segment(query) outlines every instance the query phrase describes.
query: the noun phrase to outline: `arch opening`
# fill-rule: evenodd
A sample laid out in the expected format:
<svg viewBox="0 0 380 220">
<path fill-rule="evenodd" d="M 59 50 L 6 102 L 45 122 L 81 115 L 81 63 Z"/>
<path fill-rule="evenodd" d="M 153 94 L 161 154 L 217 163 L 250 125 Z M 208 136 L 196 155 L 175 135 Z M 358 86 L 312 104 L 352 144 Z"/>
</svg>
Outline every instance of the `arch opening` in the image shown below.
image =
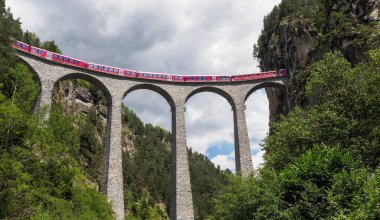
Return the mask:
<svg viewBox="0 0 380 220">
<path fill-rule="evenodd" d="M 186 97 L 185 102 L 186 102 L 193 96 L 199 93 L 205 92 L 209 92 L 217 94 L 221 96 L 226 99 L 231 106 L 232 110 L 236 109 L 235 108 L 235 104 L 232 98 L 228 93 L 221 89 L 214 87 L 202 87 L 194 90 Z"/>
<path fill-rule="evenodd" d="M 144 84 L 132 87 L 126 92 L 122 102 L 122 142 L 124 190 L 125 198 L 125 209 L 128 209 L 128 216 L 138 218 L 143 218 L 138 211 L 142 207 L 137 207 L 141 202 L 141 198 L 146 199 L 150 201 L 146 208 L 163 218 L 168 218 L 170 211 L 171 175 L 172 169 L 171 165 L 172 129 L 172 110 L 174 107 L 174 102 L 169 94 L 165 91 L 157 86 Z"/>
<path fill-rule="evenodd" d="M 105 191 L 105 180 L 107 177 L 108 155 L 107 142 L 108 132 L 110 128 L 109 121 L 110 123 L 111 96 L 105 85 L 93 77 L 78 73 L 73 73 L 65 75 L 55 82 L 52 95 L 52 111 L 59 110 L 61 114 L 68 116 L 72 115 L 75 116 L 74 122 L 78 128 L 78 134 L 80 142 L 78 163 L 82 166 L 88 177 L 101 191 Z"/>
<path fill-rule="evenodd" d="M 207 209 L 211 203 L 212 199 L 221 185 L 224 173 L 236 170 L 235 158 L 234 128 L 232 106 L 224 97 L 214 92 L 198 90 L 190 95 L 187 99 L 186 105 L 185 120 L 187 143 L 189 154 L 190 179 L 192 187 L 192 193 L 195 216 L 199 219 L 205 219 L 211 212 Z M 214 186 L 210 188 L 206 187 L 210 184 Z"/>
<path fill-rule="evenodd" d="M 264 161 L 263 156 L 265 152 L 262 148 L 261 144 L 264 139 L 268 134 L 269 130 L 269 102 L 264 87 L 252 93 L 247 99 L 245 103 L 246 107 L 246 112 L 245 110 L 249 141 L 252 158 L 252 164 L 254 169 L 258 168 L 262 165 Z"/>
<path fill-rule="evenodd" d="M 274 97 L 280 94 L 285 94 L 286 90 L 285 86 L 279 83 L 270 82 L 266 82 L 258 85 L 254 87 L 249 91 L 245 97 L 245 101 L 246 111 L 245 111 L 247 126 L 250 147 L 252 158 L 252 164 L 254 169 L 257 169 L 262 166 L 265 161 L 263 157 L 265 153 L 265 151 L 262 146 L 264 140 L 269 133 L 269 126 L 271 121 L 275 121 L 276 120 L 270 116 L 275 112 L 279 112 L 275 109 L 278 105 L 278 100 Z"/>
</svg>

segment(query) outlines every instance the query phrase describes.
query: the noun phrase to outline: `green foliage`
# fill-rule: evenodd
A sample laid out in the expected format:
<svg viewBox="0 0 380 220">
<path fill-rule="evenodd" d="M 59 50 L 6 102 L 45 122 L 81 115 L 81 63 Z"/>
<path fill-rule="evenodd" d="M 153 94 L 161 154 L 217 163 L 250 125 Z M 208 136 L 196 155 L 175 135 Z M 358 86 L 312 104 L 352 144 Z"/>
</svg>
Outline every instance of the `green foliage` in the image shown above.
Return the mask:
<svg viewBox="0 0 380 220">
<path fill-rule="evenodd" d="M 81 164 L 83 164 L 85 170 L 88 176 L 93 180 L 100 186 L 102 171 L 103 173 L 104 148 L 104 143 L 102 140 L 100 143 L 97 137 L 99 135 L 98 130 L 102 134 L 105 130 L 95 109 L 95 107 L 91 107 L 90 111 L 86 117 L 79 121 L 79 131 L 80 145 L 79 152 Z"/>
<path fill-rule="evenodd" d="M 188 154 L 189 160 L 190 178 L 192 187 L 192 191 L 194 208 L 195 219 L 204 219 L 212 213 L 213 213 L 212 199 L 222 186 L 226 185 L 226 177 L 228 172 L 221 171 L 219 167 L 216 170 L 213 163 L 205 156 L 196 152 L 192 152 L 190 148 Z"/>
<path fill-rule="evenodd" d="M 41 43 L 39 38 L 35 33 L 31 32 L 30 32 L 27 30 L 23 35 L 23 40 L 26 44 L 37 47 L 41 47 Z"/>
<path fill-rule="evenodd" d="M 360 64 L 353 68 L 350 68 L 348 63 L 342 59 L 328 53 L 321 61 L 315 63 L 305 70 L 310 76 L 306 88 L 307 94 L 313 102 L 315 109 L 328 109 L 334 112 L 348 122 L 346 129 L 349 135 L 347 138 L 342 139 L 342 146 L 350 149 L 364 161 L 368 165 L 374 168 L 378 166 L 380 162 L 379 158 L 380 154 L 379 143 L 379 132 L 380 128 L 377 122 L 380 114 L 380 101 L 378 97 L 380 96 L 380 69 L 379 65 L 380 61 L 380 50 L 374 50 L 369 52 L 369 62 Z M 339 129 L 344 131 L 344 128 Z"/>
<path fill-rule="evenodd" d="M 248 178 L 243 178 L 239 176 L 230 176 L 228 185 L 223 188 L 214 200 L 215 211 L 209 219 L 329 219 L 341 219 L 349 217 L 353 219 L 377 219 L 379 212 L 379 192 L 378 171 L 373 175 L 352 157 L 350 153 L 338 147 L 314 146 L 278 173 L 266 167 Z"/>
<path fill-rule="evenodd" d="M 336 147 L 334 148 L 320 147 L 316 146 L 308 151 L 299 158 L 295 160 L 293 164 L 288 165 L 280 174 L 280 182 L 281 192 L 284 208 L 280 216 L 286 219 L 319 219 L 328 218 L 349 213 L 356 205 L 353 201 L 355 197 L 360 197 L 364 195 L 363 187 L 368 175 L 366 169 L 360 169 L 357 163 L 348 152 L 345 152 Z"/>
<path fill-rule="evenodd" d="M 250 178 L 244 179 L 234 176 L 227 186 L 222 188 L 214 202 L 215 211 L 211 216 L 216 219 L 369 219 L 378 219 L 380 212 L 379 180 L 380 132 L 378 121 L 380 117 L 380 50 L 373 50 L 368 53 L 369 61 L 353 67 L 339 55 L 327 53 L 319 62 L 314 63 L 306 68 L 305 72 L 308 77 L 306 84 L 306 93 L 310 101 L 310 106 L 302 108 L 297 107 L 279 122 L 272 125 L 271 135 L 267 137 L 264 144 L 266 164 L 260 171 Z"/>
<path fill-rule="evenodd" d="M 32 112 L 33 108 L 39 92 L 39 88 L 38 85 L 33 78 L 32 74 L 31 74 L 26 66 L 19 63 L 14 67 L 9 70 L 9 74 L 7 78 L 7 92 L 10 96 L 14 103 L 21 109 L 27 112 Z"/>
<path fill-rule="evenodd" d="M 213 220 L 214 219 L 279 219 L 280 213 L 279 209 L 280 201 L 280 193 L 278 185 L 278 176 L 272 171 L 263 169 L 258 173 L 253 173 L 250 177 L 244 178 L 239 175 L 229 175 L 227 179 L 228 183 L 224 186 L 221 189 L 217 195 L 213 200 L 214 208 L 214 212 L 207 219 Z"/>
<path fill-rule="evenodd" d="M 57 109 L 52 111 L 48 121 L 42 120 L 42 115 L 36 117 L 30 115 L 38 93 L 38 84 L 33 80 L 33 76 L 25 66 L 17 62 L 10 44 L 15 39 L 21 39 L 22 34 L 19 21 L 13 19 L 9 9 L 5 10 L 5 2 L 1 0 L 0 33 L 1 42 L 0 47 L 0 174 L 0 219 L 113 219 L 112 210 L 105 197 L 89 187 L 84 178 L 80 167 L 77 162 L 79 147 L 78 129 L 73 125 L 74 117 L 64 117 Z M 28 33 L 27 36 L 37 44 L 39 40 L 36 35 Z"/>
<path fill-rule="evenodd" d="M 265 158 L 268 166 L 277 169 L 281 169 L 293 160 L 293 159 L 298 157 L 316 144 L 322 144 L 322 143 L 334 146 L 338 144 L 349 145 L 344 143 L 349 141 L 350 132 L 352 128 L 350 124 L 350 121 L 333 111 L 326 109 L 306 109 L 296 108 L 280 123 L 274 124 L 272 128 L 272 134 L 266 139 L 264 147 L 266 151 Z"/>
<path fill-rule="evenodd" d="M 354 156 L 363 161 L 367 165 L 374 168 L 379 165 L 379 124 L 377 123 L 380 113 L 380 100 L 378 99 L 380 86 L 380 73 L 379 66 L 380 54 L 378 49 L 370 52 L 371 61 L 365 64 L 361 64 L 356 67 L 352 68 L 350 64 L 342 58 L 332 54 L 328 54 L 320 61 L 313 64 L 306 69 L 309 79 L 306 85 L 306 92 L 311 102 L 311 107 L 302 109 L 296 108 L 280 123 L 272 125 L 272 133 L 267 139 L 264 148 L 267 152 L 265 156 L 269 166 L 277 169 L 281 169 L 293 160 L 309 149 L 315 144 L 325 144 L 331 146 L 339 145 L 344 148 L 348 149 L 352 152 Z"/>
<path fill-rule="evenodd" d="M 11 48 L 12 42 L 13 44 L 13 39 L 18 39 L 22 34 L 19 20 L 15 20 L 9 8 L 5 9 L 5 0 L 0 0 L 0 10 L 1 12 L 0 19 L 0 71 L 1 75 L 5 74 L 9 68 L 13 65 L 15 61 L 15 57 Z"/>
<path fill-rule="evenodd" d="M 0 121 L 6 124 L 5 129 L 18 138 L 7 139 L 0 152 L 0 176 L 1 180 L 0 187 L 0 218 L 29 218 L 33 216 L 37 219 L 44 215 L 48 218 L 81 219 L 87 216 L 100 219 L 112 218 L 111 208 L 104 197 L 100 195 L 86 185 L 84 179 L 77 179 L 82 175 L 76 161 L 76 155 L 78 154 L 79 142 L 77 135 L 77 130 L 73 125 L 73 118 L 63 116 L 56 110 L 52 111 L 51 116 L 43 126 L 37 118 L 27 115 L 13 106 L 5 102 L 0 105 Z M 4 120 L 8 118 L 12 120 Z"/>
<path fill-rule="evenodd" d="M 149 202 L 149 205 L 141 207 L 137 204 L 141 203 L 140 199 L 142 199 L 148 195 L 157 204 L 164 204 L 163 208 L 168 212 L 169 208 L 170 182 L 170 168 L 171 164 L 170 155 L 170 143 L 167 141 L 170 140 L 170 134 L 161 128 L 152 126 L 151 124 L 147 124 L 144 128 L 142 122 L 138 119 L 134 113 L 124 106 L 123 123 L 127 122 L 133 133 L 136 136 L 134 142 L 134 149 L 133 153 L 127 151 L 123 153 L 124 186 L 125 202 L 126 206 L 133 209 L 129 210 L 131 216 L 143 218 L 142 213 L 148 212 L 148 207 L 156 209 L 153 202 Z"/>
<path fill-rule="evenodd" d="M 142 192 L 141 197 L 134 202 L 128 204 L 127 210 L 129 213 L 127 214 L 125 219 L 128 220 L 151 219 L 156 219 L 158 220 L 169 219 L 168 215 L 167 214 L 153 199 L 147 191 L 143 189 Z"/>
<path fill-rule="evenodd" d="M 56 45 L 54 41 L 45 41 L 39 46 L 43 49 L 53 52 L 60 54 L 62 54 L 62 52 L 60 48 Z"/>
<path fill-rule="evenodd" d="M 128 124 L 128 127 L 132 130 L 135 135 L 139 135 L 141 136 L 143 134 L 144 126 L 142 122 L 141 121 L 132 110 L 128 110 L 130 109 L 124 107 L 123 110 L 122 118 L 122 122 Z"/>
</svg>

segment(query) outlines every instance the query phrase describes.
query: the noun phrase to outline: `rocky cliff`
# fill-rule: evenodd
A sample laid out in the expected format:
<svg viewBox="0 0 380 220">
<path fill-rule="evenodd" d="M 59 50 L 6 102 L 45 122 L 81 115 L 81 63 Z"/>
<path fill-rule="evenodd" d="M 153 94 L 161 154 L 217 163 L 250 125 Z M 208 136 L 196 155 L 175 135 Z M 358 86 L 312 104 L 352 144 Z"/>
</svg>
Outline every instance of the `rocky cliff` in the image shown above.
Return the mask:
<svg viewBox="0 0 380 220">
<path fill-rule="evenodd" d="M 285 114 L 296 105 L 306 106 L 309 102 L 304 93 L 304 88 L 307 77 L 303 71 L 306 66 L 311 63 L 322 58 L 323 54 L 330 51 L 335 52 L 339 52 L 354 65 L 360 62 L 367 60 L 366 52 L 367 50 L 380 47 L 380 23 L 379 12 L 380 0 L 344 0 L 330 1 L 308 0 L 283 0 L 279 5 L 275 7 L 269 15 L 264 18 L 264 27 L 257 43 L 254 47 L 254 55 L 258 60 L 262 71 L 274 69 L 286 68 L 291 78 L 287 93 L 285 94 L 278 90 L 273 88 L 266 89 L 270 105 L 270 122 L 278 120 L 280 114 Z"/>
</svg>

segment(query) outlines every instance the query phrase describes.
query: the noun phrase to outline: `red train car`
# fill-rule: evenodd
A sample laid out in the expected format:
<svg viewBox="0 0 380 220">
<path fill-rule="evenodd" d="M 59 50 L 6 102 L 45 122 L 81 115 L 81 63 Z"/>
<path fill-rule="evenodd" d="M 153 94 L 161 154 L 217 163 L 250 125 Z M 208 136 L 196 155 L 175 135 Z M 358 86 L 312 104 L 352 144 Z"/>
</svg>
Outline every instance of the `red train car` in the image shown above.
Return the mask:
<svg viewBox="0 0 380 220">
<path fill-rule="evenodd" d="M 219 75 L 221 76 L 216 76 L 216 81 L 221 82 L 227 82 L 231 81 L 231 77 L 229 76 L 223 76 Z"/>
<path fill-rule="evenodd" d="M 184 77 L 186 76 L 180 75 L 167 75 L 167 80 L 170 81 L 178 82 L 182 82 L 184 81 Z"/>
<path fill-rule="evenodd" d="M 166 81 L 168 80 L 168 75 L 159 73 L 147 72 L 138 72 L 138 78 L 142 78 L 155 80 Z"/>
<path fill-rule="evenodd" d="M 27 44 L 19 41 L 15 41 L 12 46 L 13 48 L 29 53 L 30 51 L 30 46 Z"/>
<path fill-rule="evenodd" d="M 124 76 L 124 71 L 122 69 L 115 67 L 106 66 L 98 64 L 90 63 L 88 63 L 88 69 L 100 72 L 116 75 L 120 75 Z"/>
<path fill-rule="evenodd" d="M 259 79 L 275 77 L 277 74 L 277 72 L 275 71 L 271 71 L 267 72 L 264 72 L 248 74 L 241 75 L 237 75 L 230 77 L 232 78 L 231 81 L 246 81 Z"/>
<path fill-rule="evenodd" d="M 47 54 L 47 51 L 43 49 L 38 48 L 33 46 L 31 46 L 30 53 L 41 58 L 45 59 Z"/>
<path fill-rule="evenodd" d="M 123 70 L 123 76 L 135 78 L 138 76 L 138 72 L 136 71 L 123 69 L 122 72 Z"/>
<path fill-rule="evenodd" d="M 64 64 L 72 66 L 74 66 L 82 68 L 86 68 L 88 67 L 87 63 L 76 59 L 72 58 L 59 54 L 51 52 L 48 52 L 46 56 L 46 58 L 55 62 Z"/>
</svg>

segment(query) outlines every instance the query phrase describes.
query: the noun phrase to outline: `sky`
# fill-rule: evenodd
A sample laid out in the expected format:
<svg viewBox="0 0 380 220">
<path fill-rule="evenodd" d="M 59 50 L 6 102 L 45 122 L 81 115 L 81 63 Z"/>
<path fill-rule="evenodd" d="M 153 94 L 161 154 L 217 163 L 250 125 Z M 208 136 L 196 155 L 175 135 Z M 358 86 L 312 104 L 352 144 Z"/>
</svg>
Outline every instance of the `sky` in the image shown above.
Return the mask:
<svg viewBox="0 0 380 220">
<path fill-rule="evenodd" d="M 63 1 L 41 0 L 7 0 L 6 5 L 10 7 L 15 18 L 19 17 L 24 31 L 28 30 L 37 34 L 42 41 L 53 40 L 58 44 L 65 55 L 91 62 L 143 71 L 183 74 L 241 74 L 259 71 L 258 64 L 252 57 L 253 45 L 257 40 L 263 25 L 263 19 L 280 0 L 210 0 L 206 1 L 186 0 L 67 0 Z M 186 104 L 185 112 L 187 143 L 193 150 L 205 154 L 214 164 L 226 169 L 235 170 L 233 123 L 231 107 L 226 100 L 217 94 L 205 92 L 191 97 Z M 249 97 L 246 103 L 246 116 L 253 162 L 255 169 L 263 162 L 263 152 L 259 144 L 268 132 L 269 108 L 265 90 L 258 90 Z M 123 102 L 139 116 L 144 123 L 151 123 L 171 131 L 171 114 L 169 105 L 163 97 L 149 90 L 138 90 L 127 95 Z"/>
</svg>

